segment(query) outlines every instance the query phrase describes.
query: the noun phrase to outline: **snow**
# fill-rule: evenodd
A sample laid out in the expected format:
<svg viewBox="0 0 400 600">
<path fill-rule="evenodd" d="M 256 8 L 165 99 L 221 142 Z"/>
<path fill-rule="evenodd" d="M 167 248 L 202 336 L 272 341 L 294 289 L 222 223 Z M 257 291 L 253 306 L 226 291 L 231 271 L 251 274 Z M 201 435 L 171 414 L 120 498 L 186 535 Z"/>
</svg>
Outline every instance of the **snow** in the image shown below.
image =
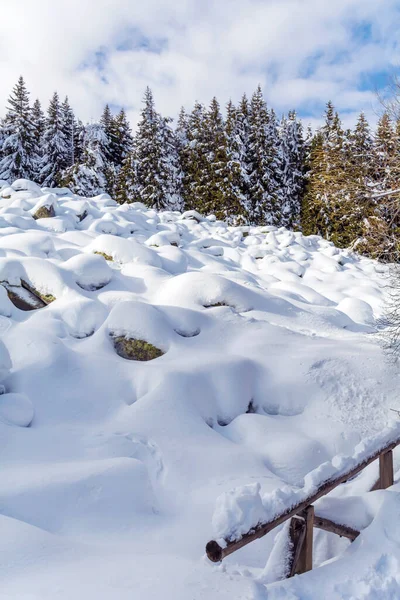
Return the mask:
<svg viewBox="0 0 400 600">
<path fill-rule="evenodd" d="M 315 504 L 316 512 L 363 531 L 353 544 L 319 530 L 315 535 L 315 570 L 285 582 L 286 539 L 279 528 L 227 558 L 221 566 L 211 565 L 204 557 L 206 542 L 229 531 L 235 535 L 313 490 L 325 478 L 344 471 L 396 433 L 389 408 L 398 408 L 399 369 L 386 361 L 374 332 L 376 319 L 382 315 L 388 269 L 319 238 L 272 227 L 232 227 L 210 216 L 173 211 L 157 212 L 139 203 L 120 206 L 106 194 L 84 199 L 64 189 L 41 189 L 25 179 L 11 185 L 1 182 L 0 215 L 0 459 L 2 465 L 0 511 L 1 596 L 5 598 L 69 599 L 214 600 L 297 598 L 397 598 L 400 594 L 399 483 L 388 491 L 367 492 L 377 478 L 377 463 Z M 165 354 L 148 362 L 129 361 L 116 354 L 111 335 L 145 340 Z M 6 287 L 18 296 L 31 293 L 21 286 L 23 282 L 48 299 L 47 307 L 21 311 L 7 295 Z M 39 204 L 51 201 L 56 217 L 33 220 Z M 395 451 L 395 472 L 400 467 Z"/>
<path fill-rule="evenodd" d="M 0 395 L 0 419 L 4 422 L 9 424 L 23 427 L 27 427 L 31 424 L 34 414 L 33 405 L 29 398 L 24 394 L 8 393 Z"/>
<path fill-rule="evenodd" d="M 239 539 L 258 524 L 266 521 L 267 517 L 260 494 L 261 487 L 259 483 L 255 483 L 226 492 L 217 499 L 216 506 L 212 521 L 216 537 L 219 538 Z"/>
</svg>

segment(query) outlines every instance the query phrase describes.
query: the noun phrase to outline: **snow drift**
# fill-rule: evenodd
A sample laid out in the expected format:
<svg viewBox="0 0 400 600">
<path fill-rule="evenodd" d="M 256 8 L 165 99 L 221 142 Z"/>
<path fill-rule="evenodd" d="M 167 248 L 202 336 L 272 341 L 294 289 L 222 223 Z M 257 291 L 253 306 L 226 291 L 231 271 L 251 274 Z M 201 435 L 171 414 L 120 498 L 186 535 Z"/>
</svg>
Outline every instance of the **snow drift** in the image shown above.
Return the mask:
<svg viewBox="0 0 400 600">
<path fill-rule="evenodd" d="M 280 570 L 280 554 L 271 551 L 276 531 L 228 558 L 222 567 L 210 565 L 204 558 L 205 543 L 214 536 L 212 517 L 217 497 L 227 498 L 215 524 L 224 533 L 232 515 L 242 524 L 260 519 L 267 509 L 264 499 L 277 499 L 282 490 L 302 490 L 321 466 L 340 454 L 352 456 L 358 443 L 386 427 L 398 402 L 398 370 L 385 362 L 374 334 L 375 321 L 382 311 L 386 278 L 385 269 L 373 261 L 339 249 L 321 238 L 283 229 L 230 227 L 212 217 L 148 210 L 141 204 L 119 206 L 106 195 L 83 199 L 63 190 L 42 190 L 30 182 L 20 181 L 0 188 L 0 392 L 1 526 L 0 547 L 3 594 L 5 598 L 147 600 L 313 598 L 393 598 L 399 595 L 400 536 L 398 532 L 399 488 L 365 494 L 376 474 L 372 465 L 362 476 L 340 488 L 321 508 L 329 519 L 339 509 L 350 527 L 357 514 L 365 529 L 353 545 L 321 531 L 316 534 L 315 571 L 290 581 L 273 583 Z M 143 363 L 117 355 L 113 335 L 155 346 L 161 352 Z M 230 491 L 245 486 L 245 493 L 235 500 Z M 33 304 L 22 310 L 19 294 Z M 47 218 L 37 217 L 41 208 L 50 209 Z"/>
</svg>

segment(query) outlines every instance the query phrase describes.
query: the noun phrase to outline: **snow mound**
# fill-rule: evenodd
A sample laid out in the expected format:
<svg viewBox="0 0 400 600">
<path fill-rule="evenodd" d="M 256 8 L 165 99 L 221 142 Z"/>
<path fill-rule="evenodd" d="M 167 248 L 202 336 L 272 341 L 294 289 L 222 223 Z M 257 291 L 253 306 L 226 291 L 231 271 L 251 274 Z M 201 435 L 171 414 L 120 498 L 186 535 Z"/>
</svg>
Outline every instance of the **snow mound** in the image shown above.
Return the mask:
<svg viewBox="0 0 400 600">
<path fill-rule="evenodd" d="M 32 403 L 26 394 L 16 393 L 6 393 L 1 395 L 0 396 L 0 419 L 6 423 L 22 427 L 26 427 L 30 425 L 34 416 L 34 411 Z"/>
</svg>

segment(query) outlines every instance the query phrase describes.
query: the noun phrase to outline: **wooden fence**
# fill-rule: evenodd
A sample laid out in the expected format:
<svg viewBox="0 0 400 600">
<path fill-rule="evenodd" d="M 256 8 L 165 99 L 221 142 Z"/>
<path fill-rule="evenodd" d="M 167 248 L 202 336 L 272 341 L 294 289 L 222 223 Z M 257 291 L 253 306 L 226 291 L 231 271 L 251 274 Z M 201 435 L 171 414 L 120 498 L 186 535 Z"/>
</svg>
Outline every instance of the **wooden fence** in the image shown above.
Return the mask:
<svg viewBox="0 0 400 600">
<path fill-rule="evenodd" d="M 326 481 L 319 487 L 317 491 L 294 506 L 282 512 L 269 521 L 260 524 L 243 535 L 240 539 L 232 541 L 225 539 L 223 547 L 214 540 L 210 541 L 206 546 L 206 552 L 209 559 L 214 562 L 219 562 L 224 558 L 255 540 L 262 537 L 289 519 L 291 519 L 289 530 L 291 542 L 291 556 L 287 576 L 291 576 L 312 570 L 313 554 L 313 527 L 319 528 L 345 537 L 353 541 L 358 536 L 360 532 L 349 527 L 339 524 L 315 514 L 313 503 L 330 492 L 339 485 L 354 477 L 375 460 L 379 459 L 379 478 L 371 490 L 385 489 L 393 485 L 394 480 L 393 461 L 393 449 L 400 444 L 400 438 L 397 438 L 365 459 L 350 470 Z"/>
</svg>

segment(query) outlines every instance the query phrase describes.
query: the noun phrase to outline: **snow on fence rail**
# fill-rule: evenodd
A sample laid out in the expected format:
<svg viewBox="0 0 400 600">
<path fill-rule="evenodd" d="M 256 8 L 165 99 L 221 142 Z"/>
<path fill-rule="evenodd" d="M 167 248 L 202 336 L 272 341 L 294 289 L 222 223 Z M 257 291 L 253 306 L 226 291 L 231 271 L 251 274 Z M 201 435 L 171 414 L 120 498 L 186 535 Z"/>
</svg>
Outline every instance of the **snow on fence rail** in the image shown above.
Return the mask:
<svg viewBox="0 0 400 600">
<path fill-rule="evenodd" d="M 314 514 L 313 503 L 330 492 L 339 485 L 354 477 L 374 461 L 379 459 L 379 479 L 371 489 L 385 489 L 393 485 L 393 449 L 400 444 L 400 422 L 383 432 L 360 443 L 356 448 L 353 457 L 336 457 L 330 462 L 324 463 L 306 476 L 304 487 L 298 490 L 290 489 L 290 493 L 278 490 L 261 498 L 259 494 L 259 487 L 253 486 L 251 492 L 256 500 L 256 511 L 250 504 L 250 511 L 254 514 L 249 518 L 258 520 L 250 525 L 246 514 L 244 519 L 247 529 L 231 523 L 226 519 L 222 527 L 224 506 L 234 503 L 232 493 L 224 494 L 218 499 L 213 521 L 220 537 L 207 543 L 206 552 L 209 559 L 214 562 L 219 562 L 227 556 L 255 540 L 262 537 L 287 520 L 291 519 L 289 534 L 291 542 L 291 558 L 286 575 L 290 576 L 312 570 L 313 526 L 347 537 L 352 541 L 359 535 L 358 531 Z M 264 514 L 264 520 L 259 519 L 260 514 Z M 280 503 L 281 509 L 276 510 Z"/>
</svg>

